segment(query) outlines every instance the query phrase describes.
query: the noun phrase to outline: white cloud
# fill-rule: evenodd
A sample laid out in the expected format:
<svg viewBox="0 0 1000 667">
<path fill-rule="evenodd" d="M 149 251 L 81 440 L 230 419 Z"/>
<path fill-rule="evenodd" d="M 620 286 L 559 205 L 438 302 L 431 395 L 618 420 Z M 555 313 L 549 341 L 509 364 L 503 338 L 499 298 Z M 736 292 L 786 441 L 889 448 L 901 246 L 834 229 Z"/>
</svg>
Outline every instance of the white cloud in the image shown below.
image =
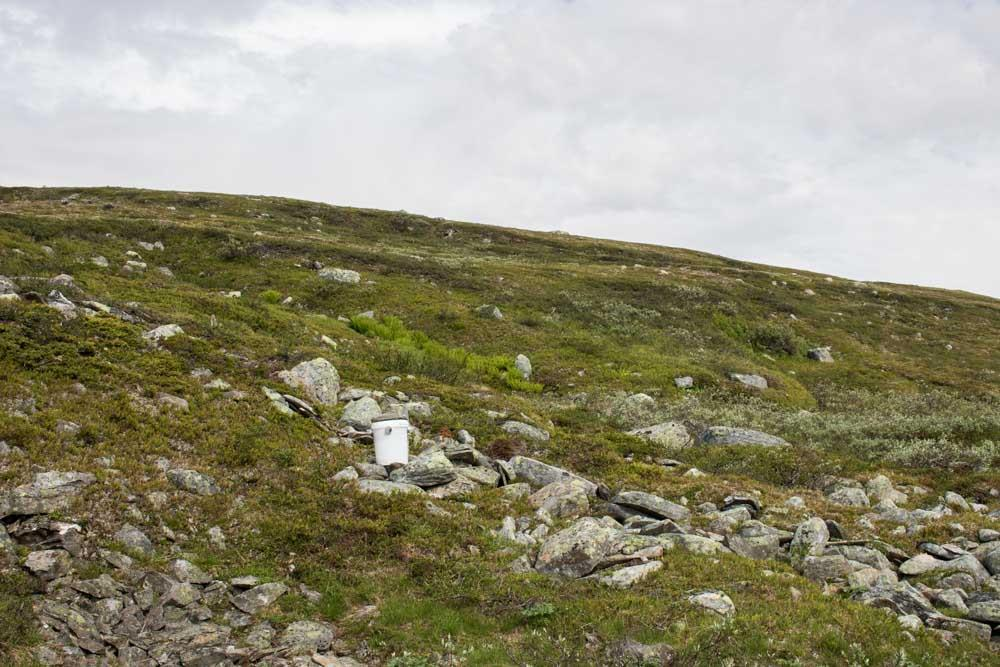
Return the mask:
<svg viewBox="0 0 1000 667">
<path fill-rule="evenodd" d="M 0 93 L 15 104 L 0 108 L 0 130 L 14 139 L 0 161 L 0 182 L 104 183 L 281 194 L 495 223 L 660 243 L 861 278 L 928 283 L 1000 295 L 1000 276 L 991 257 L 1000 245 L 1000 120 L 1000 5 L 990 2 L 774 3 L 550 2 L 335 2 L 103 3 L 90 12 L 54 0 L 0 1 Z"/>
</svg>

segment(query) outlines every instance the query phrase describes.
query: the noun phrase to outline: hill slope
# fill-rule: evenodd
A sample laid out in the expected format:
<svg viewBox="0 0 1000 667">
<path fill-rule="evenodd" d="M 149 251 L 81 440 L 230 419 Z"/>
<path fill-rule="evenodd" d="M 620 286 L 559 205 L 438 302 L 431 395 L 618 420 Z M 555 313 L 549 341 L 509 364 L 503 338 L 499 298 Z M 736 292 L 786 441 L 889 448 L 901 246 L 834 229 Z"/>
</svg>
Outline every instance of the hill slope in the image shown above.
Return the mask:
<svg viewBox="0 0 1000 667">
<path fill-rule="evenodd" d="M 739 262 L 685 250 L 524 231 L 275 198 L 128 190 L 0 188 L 0 292 L 19 293 L 0 302 L 0 517 L 13 539 L 5 548 L 12 569 L 0 592 L 0 649 L 13 660 L 86 664 L 84 654 L 204 665 L 227 659 L 291 663 L 296 630 L 303 631 L 332 665 L 335 652 L 370 664 L 628 664 L 626 639 L 671 645 L 675 664 L 963 664 L 991 660 L 989 613 L 1000 589 L 990 557 L 1000 483 L 1000 301 L 967 293 L 870 283 Z M 362 432 L 365 410 L 407 409 L 420 432 L 410 451 L 434 450 L 479 481 L 453 486 L 453 498 L 371 494 L 341 471 L 369 459 L 372 447 L 346 425 L 344 410 Z M 638 549 L 660 568 L 626 589 L 544 572 L 563 530 L 606 553 L 574 575 L 633 562 L 621 555 Z M 529 500 L 495 485 L 495 467 L 539 485 L 518 455 L 559 465 L 602 487 L 555 486 Z M 644 491 L 673 501 L 676 526 L 648 527 L 659 514 L 614 496 L 621 490 Z M 233 577 L 251 576 L 289 589 L 252 613 Z M 110 598 L 140 607 L 145 629 L 130 637 L 117 609 L 102 627 L 99 603 Z M 319 357 L 336 367 L 342 401 L 323 365 L 306 366 L 327 381 L 326 389 L 281 374 Z M 731 618 L 704 611 L 688 598 L 704 590 L 724 591 L 736 606 Z M 833 521 L 835 544 L 808 548 L 809 516 Z M 304 419 L 262 388 L 307 400 L 318 416 Z M 780 438 L 790 445 L 746 444 L 747 435 L 711 427 L 751 428 Z M 918 631 L 855 599 L 916 613 Z M 126 589 L 104 598 L 84 591 L 104 573 Z M 45 546 L 49 567 L 30 575 L 20 565 Z M 208 574 L 203 581 L 186 583 L 178 557 Z M 157 342 L 143 335 L 165 324 L 183 332 Z M 462 429 L 474 438 L 479 458 L 452 440 Z M 628 431 L 670 422 L 652 439 Z M 833 363 L 812 360 L 808 351 L 828 347 Z M 847 574 L 868 558 L 879 574 Z M 530 358 L 530 379 L 515 367 L 516 354 Z M 82 473 L 73 478 L 34 477 L 45 470 Z M 130 546 L 135 561 L 127 568 L 114 554 Z M 67 612 L 67 589 L 86 599 Z M 761 390 L 733 376 L 755 376 Z M 922 549 L 932 554 L 900 567 Z"/>
</svg>

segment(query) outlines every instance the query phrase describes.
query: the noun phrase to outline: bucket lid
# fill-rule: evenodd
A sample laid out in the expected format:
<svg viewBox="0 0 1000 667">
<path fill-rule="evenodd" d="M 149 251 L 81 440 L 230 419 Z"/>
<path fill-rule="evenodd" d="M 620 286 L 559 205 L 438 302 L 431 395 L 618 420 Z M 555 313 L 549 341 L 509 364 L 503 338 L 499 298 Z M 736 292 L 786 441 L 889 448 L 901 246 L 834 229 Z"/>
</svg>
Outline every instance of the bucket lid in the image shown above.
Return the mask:
<svg viewBox="0 0 1000 667">
<path fill-rule="evenodd" d="M 372 419 L 371 422 L 373 425 L 378 422 L 399 421 L 408 423 L 408 419 L 406 417 L 402 417 L 398 415 L 388 414 L 384 414 L 379 416 Z"/>
</svg>

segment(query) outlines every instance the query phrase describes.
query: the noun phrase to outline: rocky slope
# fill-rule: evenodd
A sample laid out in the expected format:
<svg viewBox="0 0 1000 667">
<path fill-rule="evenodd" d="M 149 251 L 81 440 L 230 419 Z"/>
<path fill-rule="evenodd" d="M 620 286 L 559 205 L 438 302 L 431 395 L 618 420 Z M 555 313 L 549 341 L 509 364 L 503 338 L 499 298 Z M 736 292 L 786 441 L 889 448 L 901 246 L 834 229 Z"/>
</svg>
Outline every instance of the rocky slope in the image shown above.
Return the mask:
<svg viewBox="0 0 1000 667">
<path fill-rule="evenodd" d="M 140 191 L 0 188 L 0 549 L 0 650 L 6 663 L 82 665 L 913 664 L 984 664 L 995 660 L 1000 634 L 1000 360 L 1000 304 L 988 298 L 912 287 L 871 284 L 731 261 L 687 251 L 582 239 L 270 198 Z M 409 416 L 411 463 L 378 467 L 371 453 L 371 422 L 380 415 Z"/>
</svg>

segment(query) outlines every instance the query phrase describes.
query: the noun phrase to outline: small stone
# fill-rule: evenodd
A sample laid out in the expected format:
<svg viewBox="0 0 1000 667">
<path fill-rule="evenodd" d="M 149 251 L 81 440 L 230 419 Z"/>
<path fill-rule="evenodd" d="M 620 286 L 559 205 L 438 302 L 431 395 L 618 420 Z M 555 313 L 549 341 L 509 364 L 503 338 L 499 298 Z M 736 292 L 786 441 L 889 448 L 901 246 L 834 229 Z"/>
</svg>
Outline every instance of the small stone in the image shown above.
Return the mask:
<svg viewBox="0 0 1000 667">
<path fill-rule="evenodd" d="M 318 271 L 318 277 L 321 279 L 346 284 L 359 284 L 361 279 L 360 273 L 352 270 L 339 268 L 323 268 Z"/>
<path fill-rule="evenodd" d="M 486 319 L 492 319 L 499 320 L 503 319 L 503 314 L 497 306 L 490 304 L 485 304 L 476 308 L 476 314 L 480 317 Z"/>
<path fill-rule="evenodd" d="M 150 341 L 157 342 L 171 338 L 177 335 L 184 334 L 183 328 L 176 324 L 166 324 L 168 325 L 163 325 L 143 334 L 143 338 Z"/>
<path fill-rule="evenodd" d="M 759 375 L 751 374 L 730 373 L 729 378 L 750 388 L 757 390 L 764 390 L 768 388 L 768 384 L 767 379 Z"/>
<path fill-rule="evenodd" d="M 657 571 L 663 567 L 663 562 L 654 560 L 649 562 L 621 568 L 602 575 L 598 576 L 598 581 L 602 584 L 616 588 L 628 588 Z"/>
<path fill-rule="evenodd" d="M 830 347 L 819 347 L 808 350 L 807 354 L 808 358 L 821 363 L 833 363 L 834 359 L 832 355 Z"/>
<path fill-rule="evenodd" d="M 674 383 L 677 388 L 682 389 L 692 388 L 694 385 L 694 381 L 693 377 L 689 376 L 683 376 L 674 378 Z"/>
<path fill-rule="evenodd" d="M 197 471 L 186 469 L 173 469 L 167 471 L 166 476 L 176 487 L 182 490 L 199 495 L 213 495 L 221 491 L 213 478 Z"/>
<path fill-rule="evenodd" d="M 712 590 L 698 593 L 689 596 L 688 599 L 690 603 L 703 608 L 724 618 L 729 618 L 736 614 L 736 608 L 730 597 L 722 591 Z"/>
<path fill-rule="evenodd" d="M 542 429 L 519 421 L 510 420 L 505 422 L 501 425 L 501 429 L 513 436 L 535 441 L 548 441 L 550 437 L 549 433 Z"/>
</svg>

